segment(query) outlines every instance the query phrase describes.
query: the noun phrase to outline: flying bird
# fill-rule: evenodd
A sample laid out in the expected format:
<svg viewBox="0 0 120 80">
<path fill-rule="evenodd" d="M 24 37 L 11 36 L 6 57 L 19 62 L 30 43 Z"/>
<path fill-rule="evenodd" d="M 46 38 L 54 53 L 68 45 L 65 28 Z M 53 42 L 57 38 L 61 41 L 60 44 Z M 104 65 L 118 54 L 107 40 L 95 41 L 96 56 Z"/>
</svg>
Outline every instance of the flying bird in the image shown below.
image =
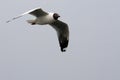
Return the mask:
<svg viewBox="0 0 120 80">
<path fill-rule="evenodd" d="M 23 16 L 26 14 L 30 14 L 36 17 L 36 18 L 32 20 L 28 20 L 26 21 L 32 25 L 47 25 L 47 24 L 51 26 L 56 30 L 57 34 L 60 47 L 61 51 L 64 52 L 65 52 L 68 45 L 69 39 L 69 30 L 68 25 L 64 22 L 57 19 L 61 16 L 57 13 L 51 13 L 43 11 L 41 8 L 36 8 L 31 10 L 30 10 L 16 17 L 12 18 L 12 19 L 7 21 L 7 23 L 12 21 L 13 20 L 14 20 Z"/>
</svg>

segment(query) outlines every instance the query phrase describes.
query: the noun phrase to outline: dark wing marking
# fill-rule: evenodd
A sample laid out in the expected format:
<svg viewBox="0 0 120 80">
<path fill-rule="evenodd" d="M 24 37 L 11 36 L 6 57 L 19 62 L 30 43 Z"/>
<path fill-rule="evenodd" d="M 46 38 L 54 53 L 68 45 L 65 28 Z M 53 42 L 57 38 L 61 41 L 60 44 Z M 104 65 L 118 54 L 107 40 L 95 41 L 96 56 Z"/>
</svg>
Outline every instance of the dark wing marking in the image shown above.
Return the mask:
<svg viewBox="0 0 120 80">
<path fill-rule="evenodd" d="M 37 9 L 36 9 L 33 11 L 29 13 L 29 14 L 33 15 L 37 17 L 39 17 L 43 16 L 48 15 L 48 13 L 44 11 L 40 8 L 39 8 Z"/>
<path fill-rule="evenodd" d="M 62 52 L 63 52 L 67 51 L 64 49 L 67 48 L 69 40 L 69 32 L 68 25 L 65 23 L 59 20 L 56 21 L 50 24 L 57 32 L 58 36 L 59 44 Z"/>
</svg>

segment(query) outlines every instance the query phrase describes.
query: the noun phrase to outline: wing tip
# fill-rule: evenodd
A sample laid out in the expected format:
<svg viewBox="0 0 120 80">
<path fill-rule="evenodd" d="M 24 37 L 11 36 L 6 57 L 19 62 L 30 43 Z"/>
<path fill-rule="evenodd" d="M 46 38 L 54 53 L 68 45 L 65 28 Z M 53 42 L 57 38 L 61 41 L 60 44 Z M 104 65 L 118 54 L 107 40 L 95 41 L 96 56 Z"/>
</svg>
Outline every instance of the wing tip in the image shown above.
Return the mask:
<svg viewBox="0 0 120 80">
<path fill-rule="evenodd" d="M 67 47 L 68 45 L 68 41 L 67 41 L 63 43 L 60 43 L 60 47 L 62 52 L 66 52 Z"/>
<path fill-rule="evenodd" d="M 6 23 L 9 23 L 11 21 L 6 21 Z"/>
<path fill-rule="evenodd" d="M 66 52 L 66 48 L 61 48 L 61 52 Z"/>
</svg>

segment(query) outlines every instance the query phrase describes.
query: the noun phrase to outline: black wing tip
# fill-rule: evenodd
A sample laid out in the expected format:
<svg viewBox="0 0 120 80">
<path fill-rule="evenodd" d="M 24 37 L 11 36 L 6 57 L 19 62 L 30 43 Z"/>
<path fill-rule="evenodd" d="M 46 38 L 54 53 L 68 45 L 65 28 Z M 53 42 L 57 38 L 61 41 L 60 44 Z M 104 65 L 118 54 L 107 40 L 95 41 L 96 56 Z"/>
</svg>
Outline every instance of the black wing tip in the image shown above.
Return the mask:
<svg viewBox="0 0 120 80">
<path fill-rule="evenodd" d="M 68 40 L 63 43 L 60 43 L 60 47 L 62 52 L 66 52 L 66 49 L 68 45 Z"/>
<path fill-rule="evenodd" d="M 66 49 L 65 48 L 61 48 L 61 52 L 66 52 Z"/>
</svg>

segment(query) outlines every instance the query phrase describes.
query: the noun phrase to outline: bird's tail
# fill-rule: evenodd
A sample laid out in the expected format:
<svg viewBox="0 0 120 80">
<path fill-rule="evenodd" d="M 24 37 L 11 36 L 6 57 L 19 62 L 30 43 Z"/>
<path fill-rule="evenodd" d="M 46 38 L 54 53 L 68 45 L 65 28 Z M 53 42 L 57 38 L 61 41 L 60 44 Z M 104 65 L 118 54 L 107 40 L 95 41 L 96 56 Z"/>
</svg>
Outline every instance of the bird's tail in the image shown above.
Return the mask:
<svg viewBox="0 0 120 80">
<path fill-rule="evenodd" d="M 27 20 L 27 22 L 33 25 L 34 23 L 35 25 L 35 20 Z"/>
</svg>

